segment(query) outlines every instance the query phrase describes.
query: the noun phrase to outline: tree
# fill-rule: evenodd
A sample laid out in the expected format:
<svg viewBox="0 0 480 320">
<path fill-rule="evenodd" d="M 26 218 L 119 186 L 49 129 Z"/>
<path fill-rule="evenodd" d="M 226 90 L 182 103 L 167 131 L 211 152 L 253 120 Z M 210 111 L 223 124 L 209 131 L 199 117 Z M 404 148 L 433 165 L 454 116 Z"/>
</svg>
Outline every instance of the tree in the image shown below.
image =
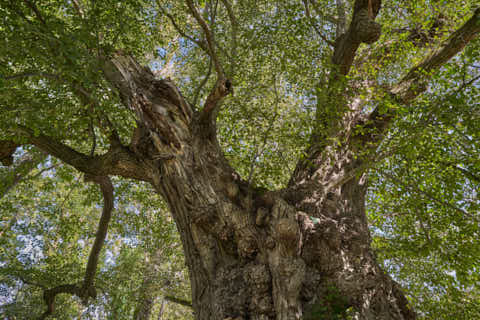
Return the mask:
<svg viewBox="0 0 480 320">
<path fill-rule="evenodd" d="M 429 120 L 446 118 L 445 127 L 464 136 L 466 148 L 474 146 L 476 110 L 474 97 L 478 97 L 475 70 L 479 55 L 480 10 L 469 3 L 427 1 L 383 2 L 377 0 L 260 2 L 254 1 L 80 1 L 62 2 L 2 1 L 2 55 L 2 132 L 0 154 L 3 165 L 11 165 L 15 151 L 40 150 L 39 162 L 45 161 L 45 153 L 83 173 L 85 182 L 98 184 L 103 197 L 103 210 L 82 281 L 74 281 L 43 288 L 44 318 L 54 313 L 55 300 L 60 293 L 74 294 L 85 302 L 97 296 L 95 281 L 101 251 L 115 205 L 113 175 L 149 184 L 166 203 L 179 231 L 190 279 L 195 319 L 416 319 L 416 315 L 401 287 L 381 269 L 372 245 L 366 211 L 368 178 L 377 180 L 379 194 L 391 194 L 389 184 L 382 184 L 384 178 L 406 191 L 395 198 L 400 204 L 407 195 L 409 218 L 423 198 L 460 213 L 462 219 L 477 222 L 476 203 L 436 195 L 433 191 L 396 175 L 398 168 L 421 168 L 419 164 L 405 165 L 412 155 L 455 172 L 457 181 L 465 181 L 464 196 L 474 194 L 469 187 L 478 183 L 478 162 L 473 151 L 458 163 L 455 150 L 445 150 L 445 155 L 428 154 L 437 140 L 448 139 L 429 130 Z M 371 199 L 376 217 L 389 224 L 381 199 Z M 426 144 L 418 146 L 401 139 L 410 130 L 422 136 Z M 415 220 L 423 228 L 426 239 L 433 243 L 425 218 L 420 216 Z M 398 157 L 402 160 L 389 168 L 382 160 Z M 388 236 L 375 245 L 390 249 Z M 457 106 L 466 112 L 449 114 L 444 111 Z M 422 177 L 418 169 L 407 177 Z M 454 119 L 463 127 L 447 126 Z M 447 83 L 447 94 L 438 91 Z"/>
</svg>

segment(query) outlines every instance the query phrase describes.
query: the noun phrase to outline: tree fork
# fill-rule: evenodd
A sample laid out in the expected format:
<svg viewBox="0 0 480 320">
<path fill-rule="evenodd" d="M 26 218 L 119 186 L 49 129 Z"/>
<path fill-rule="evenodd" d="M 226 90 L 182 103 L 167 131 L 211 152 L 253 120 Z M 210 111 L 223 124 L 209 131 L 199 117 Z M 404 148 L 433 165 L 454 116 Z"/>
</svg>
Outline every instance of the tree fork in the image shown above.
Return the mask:
<svg viewBox="0 0 480 320">
<path fill-rule="evenodd" d="M 137 139 L 137 150 L 141 150 L 153 187 L 167 201 L 180 233 L 191 278 L 193 307 L 197 319 L 300 319 L 321 309 L 338 307 L 330 297 L 333 289 L 342 299 L 342 311 L 353 306 L 360 319 L 415 319 L 400 289 L 379 267 L 372 252 L 364 205 L 366 182 L 363 176 L 335 183 L 324 195 L 317 183 L 275 192 L 263 191 L 250 186 L 228 165 L 216 140 L 197 133 L 205 129 L 202 113 L 184 112 L 189 106 L 173 83 L 155 79 L 130 58 L 122 56 L 115 65 L 118 69 L 110 74 L 128 105 L 136 111 L 144 131 L 144 139 Z M 329 148 L 337 153 L 335 162 L 324 161 L 323 170 L 317 171 L 315 181 L 333 182 L 352 167 L 352 153 Z M 302 197 L 291 197 L 295 192 Z M 160 158 L 158 154 L 170 154 Z"/>
</svg>

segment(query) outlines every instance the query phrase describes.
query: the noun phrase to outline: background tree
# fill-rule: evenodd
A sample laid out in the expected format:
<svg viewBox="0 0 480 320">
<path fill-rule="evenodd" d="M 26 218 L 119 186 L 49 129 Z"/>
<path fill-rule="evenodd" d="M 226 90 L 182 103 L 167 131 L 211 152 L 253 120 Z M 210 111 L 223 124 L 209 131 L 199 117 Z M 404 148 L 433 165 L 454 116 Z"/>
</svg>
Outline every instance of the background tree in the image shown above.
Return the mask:
<svg viewBox="0 0 480 320">
<path fill-rule="evenodd" d="M 0 149 L 3 181 L 2 190 L 2 287 L 9 291 L 3 309 L 10 315 L 73 318 L 81 313 L 109 318 L 164 316 L 166 302 L 189 306 L 188 286 L 170 287 L 185 283 L 172 222 L 165 214 L 167 206 L 177 226 L 190 276 L 192 306 L 196 319 L 415 319 L 414 305 L 422 318 L 478 318 L 478 182 L 478 72 L 480 12 L 473 2 L 419 1 L 394 2 L 370 0 L 342 1 L 79 1 L 0 1 L 2 41 L 0 59 L 2 110 Z M 380 265 L 394 275 L 406 291 L 381 269 Z"/>
</svg>

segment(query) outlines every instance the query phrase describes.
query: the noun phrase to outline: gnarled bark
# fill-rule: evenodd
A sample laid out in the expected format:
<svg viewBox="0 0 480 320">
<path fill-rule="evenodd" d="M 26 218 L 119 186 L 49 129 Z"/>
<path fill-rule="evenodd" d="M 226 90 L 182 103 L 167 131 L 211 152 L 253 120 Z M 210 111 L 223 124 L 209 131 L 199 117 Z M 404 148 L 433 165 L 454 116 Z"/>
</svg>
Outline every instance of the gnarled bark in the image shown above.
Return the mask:
<svg viewBox="0 0 480 320">
<path fill-rule="evenodd" d="M 300 161 L 286 189 L 266 192 L 249 185 L 227 163 L 216 139 L 215 120 L 221 100 L 232 91 L 232 84 L 225 76 L 215 50 L 213 35 L 191 1 L 186 3 L 207 37 L 206 48 L 213 60 L 217 74 L 217 81 L 202 111 L 195 112 L 171 80 L 157 80 L 151 72 L 125 53 L 119 52 L 105 62 L 104 75 L 119 91 L 124 104 L 135 112 L 138 124 L 129 146 L 124 146 L 114 138 L 110 150 L 102 156 L 86 156 L 44 135 L 35 135 L 27 128 L 18 128 L 18 132 L 32 144 L 93 177 L 103 177 L 114 174 L 149 182 L 168 204 L 179 230 L 191 279 L 193 308 L 197 319 L 332 319 L 343 315 L 351 308 L 355 319 L 415 319 L 415 315 L 398 285 L 379 267 L 372 250 L 364 205 L 367 185 L 364 153 L 358 151 L 355 142 L 366 144 L 361 151 L 369 151 L 376 146 L 395 114 L 376 111 L 364 117 L 361 107 L 353 102 L 352 97 L 343 96 L 342 77 L 348 73 L 359 45 L 377 40 L 381 30 L 374 20 L 379 11 L 380 0 L 356 0 L 350 28 L 336 42 L 333 58 L 334 69 L 327 92 L 333 97 L 322 102 L 339 101 L 333 108 L 338 119 L 324 126 L 326 133 L 316 131 L 307 150 L 307 161 Z M 459 51 L 479 33 L 477 10 L 471 20 L 455 33 L 443 48 L 410 73 L 390 92 L 400 103 L 409 101 L 425 89 L 420 70 L 434 71 Z M 0 140 L 0 161 L 9 164 L 17 143 Z M 353 132 L 355 124 L 378 130 L 362 137 Z M 57 289 L 76 294 L 77 286 Z M 85 283 L 92 284 L 92 277 L 87 268 Z M 341 131 L 337 136 L 331 135 L 335 128 Z"/>
<path fill-rule="evenodd" d="M 358 319 L 415 319 L 400 288 L 379 267 L 370 246 L 370 238 L 364 208 L 366 185 L 365 176 L 345 178 L 347 174 L 360 165 L 348 148 L 327 148 L 317 168 L 293 179 L 289 189 L 273 192 L 266 192 L 250 186 L 237 175 L 224 158 L 214 134 L 204 135 L 207 124 L 202 112 L 194 113 L 173 83 L 167 80 L 158 80 L 128 57 L 117 55 L 107 73 L 109 78 L 119 89 L 126 104 L 136 112 L 140 121 L 130 149 L 143 161 L 151 183 L 159 194 L 167 201 L 180 233 L 191 278 L 193 307 L 197 319 L 273 319 L 330 318 L 336 312 L 341 314 L 353 306 Z"/>
</svg>

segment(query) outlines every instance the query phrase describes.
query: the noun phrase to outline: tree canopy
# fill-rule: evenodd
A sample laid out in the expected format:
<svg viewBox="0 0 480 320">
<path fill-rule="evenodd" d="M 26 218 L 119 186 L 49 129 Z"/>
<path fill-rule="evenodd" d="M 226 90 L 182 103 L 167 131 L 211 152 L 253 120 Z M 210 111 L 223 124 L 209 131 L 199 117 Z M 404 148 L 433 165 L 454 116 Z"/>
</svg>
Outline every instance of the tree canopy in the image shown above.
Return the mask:
<svg viewBox="0 0 480 320">
<path fill-rule="evenodd" d="M 248 184 L 267 190 L 286 188 L 299 158 L 303 159 L 313 133 L 338 129 L 337 117 L 352 110 L 336 110 L 330 82 L 333 76 L 341 78 L 334 89 L 354 99 L 364 115 L 375 113 L 394 119 L 385 128 L 360 126 L 352 134 L 385 138 L 365 154 L 369 182 L 367 209 L 375 253 L 382 266 L 401 284 L 421 319 L 480 319 L 480 202 L 478 196 L 480 181 L 480 38 L 480 10 L 476 1 L 382 1 L 381 10 L 367 1 L 382 31 L 376 38 L 358 43 L 355 56 L 334 56 L 346 36 L 358 1 L 304 0 L 261 1 L 209 0 L 198 1 L 140 0 L 110 1 L 0 0 L 0 161 L 0 312 L 8 319 L 28 319 L 42 315 L 48 307 L 47 290 L 63 285 L 96 282 L 95 294 L 74 291 L 90 287 L 80 284 L 71 290 L 74 295 L 57 295 L 51 319 L 128 319 L 137 317 L 146 302 L 151 301 L 153 315 L 171 319 L 193 319 L 188 274 L 177 229 L 166 205 L 139 173 L 132 172 L 129 179 L 116 176 L 100 181 L 74 168 L 80 161 L 61 148 L 65 147 L 106 164 L 113 140 L 128 146 L 138 119 L 134 111 L 124 106 L 123 98 L 105 75 L 107 60 L 121 51 L 134 57 L 158 78 L 171 79 L 195 111 L 208 107 L 209 95 L 219 79 L 228 78 L 234 91 L 224 98 L 217 120 L 218 139 L 228 161 Z M 91 256 L 101 228 L 101 220 L 109 224 L 105 242 L 100 237 L 97 266 Z M 462 43 L 462 51 L 448 52 L 457 43 Z M 89 276 L 89 264 L 96 267 Z"/>
</svg>

